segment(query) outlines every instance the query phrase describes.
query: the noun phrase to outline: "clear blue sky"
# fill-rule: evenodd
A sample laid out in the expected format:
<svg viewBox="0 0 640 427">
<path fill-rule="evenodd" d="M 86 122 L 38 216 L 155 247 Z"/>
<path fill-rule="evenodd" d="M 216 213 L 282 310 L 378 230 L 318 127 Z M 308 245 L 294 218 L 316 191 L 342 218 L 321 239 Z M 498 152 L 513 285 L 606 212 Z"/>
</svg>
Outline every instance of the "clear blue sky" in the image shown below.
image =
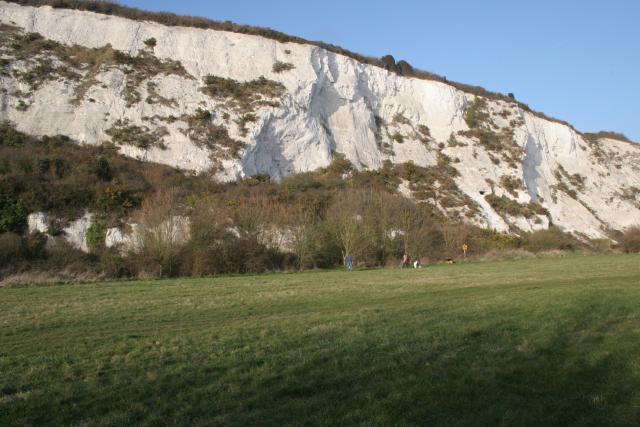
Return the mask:
<svg viewBox="0 0 640 427">
<path fill-rule="evenodd" d="M 518 99 L 547 114 L 570 122 L 581 131 L 611 130 L 622 132 L 635 141 L 640 141 L 640 0 L 541 0 L 537 1 L 491 0 L 482 1 L 466 0 L 451 1 L 387 0 L 352 1 L 322 0 L 314 3 L 297 0 L 241 0 L 213 1 L 121 0 L 122 4 L 148 10 L 172 12 L 271 28 L 308 39 L 336 44 L 355 52 L 376 56 L 392 53 L 397 60 L 405 59 L 415 67 L 447 76 L 451 80 L 482 86 L 492 91 L 513 92 Z"/>
</svg>

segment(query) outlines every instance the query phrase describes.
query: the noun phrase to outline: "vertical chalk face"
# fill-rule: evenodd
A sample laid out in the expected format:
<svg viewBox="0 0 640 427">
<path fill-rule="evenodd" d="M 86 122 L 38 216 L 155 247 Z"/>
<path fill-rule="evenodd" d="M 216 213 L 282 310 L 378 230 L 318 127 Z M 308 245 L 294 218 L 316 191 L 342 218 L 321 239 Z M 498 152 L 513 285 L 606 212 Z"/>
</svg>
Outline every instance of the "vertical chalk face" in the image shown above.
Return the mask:
<svg viewBox="0 0 640 427">
<path fill-rule="evenodd" d="M 640 151 L 636 145 L 609 138 L 585 138 L 567 125 L 548 120 L 521 109 L 515 102 L 479 97 L 440 82 L 404 77 L 312 45 L 280 42 L 258 36 L 164 25 L 66 9 L 26 7 L 0 1 L 0 41 L 2 73 L 0 80 L 0 120 L 10 120 L 19 130 L 36 135 L 65 135 L 80 144 L 114 143 L 123 155 L 199 173 L 211 172 L 220 180 L 230 181 L 264 172 L 277 181 L 286 176 L 328 166 L 339 154 L 360 170 L 379 169 L 388 161 L 396 165 L 411 163 L 424 169 L 419 182 L 402 182 L 399 192 L 435 206 L 446 215 L 502 231 L 531 231 L 553 225 L 592 237 L 604 237 L 604 229 L 622 229 L 640 223 Z"/>
</svg>

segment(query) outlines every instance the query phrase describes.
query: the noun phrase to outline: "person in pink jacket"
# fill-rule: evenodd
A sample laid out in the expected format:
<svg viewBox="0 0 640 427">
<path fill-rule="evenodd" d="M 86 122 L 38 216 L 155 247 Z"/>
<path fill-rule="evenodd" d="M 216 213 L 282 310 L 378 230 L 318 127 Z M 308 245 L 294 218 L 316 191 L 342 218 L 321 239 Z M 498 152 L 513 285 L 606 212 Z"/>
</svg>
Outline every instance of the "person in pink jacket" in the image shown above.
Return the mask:
<svg viewBox="0 0 640 427">
<path fill-rule="evenodd" d="M 407 254 L 405 253 L 403 256 L 400 268 L 409 267 L 409 258 Z"/>
</svg>

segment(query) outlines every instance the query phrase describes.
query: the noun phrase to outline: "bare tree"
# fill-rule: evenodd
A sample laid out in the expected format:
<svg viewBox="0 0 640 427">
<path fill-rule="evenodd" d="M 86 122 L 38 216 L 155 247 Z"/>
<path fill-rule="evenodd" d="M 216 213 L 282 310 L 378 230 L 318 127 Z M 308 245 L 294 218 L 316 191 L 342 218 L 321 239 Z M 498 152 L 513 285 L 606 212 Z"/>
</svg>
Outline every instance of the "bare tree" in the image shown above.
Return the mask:
<svg viewBox="0 0 640 427">
<path fill-rule="evenodd" d="M 326 218 L 329 231 L 340 247 L 343 263 L 346 262 L 347 255 L 357 256 L 362 255 L 367 247 L 369 241 L 371 230 L 370 223 L 364 215 L 367 198 L 366 192 L 360 191 L 350 190 L 342 193 L 337 196 L 328 208 Z"/>
<path fill-rule="evenodd" d="M 281 236 L 273 225 L 284 213 L 283 206 L 264 194 L 254 194 L 230 205 L 233 207 L 232 212 L 233 223 L 240 237 L 270 247 L 280 247 Z"/>
<path fill-rule="evenodd" d="M 232 224 L 227 207 L 224 203 L 212 197 L 208 197 L 197 201 L 191 213 L 190 220 L 190 234 L 191 268 L 192 274 L 212 274 L 217 272 L 223 259 L 223 252 L 222 248 L 224 239 L 229 233 Z"/>
<path fill-rule="evenodd" d="M 462 246 L 467 240 L 469 233 L 469 226 L 462 224 L 443 224 L 441 228 L 446 252 L 449 256 L 455 256 L 460 254 L 462 250 Z"/>
<path fill-rule="evenodd" d="M 175 269 L 179 255 L 189 237 L 189 222 L 187 218 L 180 215 L 180 210 L 178 204 L 178 191 L 172 188 L 157 193 L 149 199 L 144 201 L 138 214 L 137 226 L 134 234 L 135 238 L 134 251 L 140 256 L 139 260 L 145 263 L 153 263 L 159 270 L 159 276 L 171 275 L 175 273 Z M 149 265 L 142 265 L 143 269 L 148 271 Z"/>
<path fill-rule="evenodd" d="M 396 228 L 396 222 L 397 206 L 401 196 L 395 196 L 382 191 L 373 192 L 372 200 L 373 214 L 375 218 L 376 233 L 374 234 L 376 241 L 375 243 L 378 250 L 379 263 L 384 266 L 386 263 L 387 254 L 389 250 L 389 243 Z"/>
<path fill-rule="evenodd" d="M 311 242 L 317 218 L 314 208 L 302 204 L 298 204 L 289 209 L 287 217 L 290 232 L 289 239 L 289 244 L 296 258 L 296 266 L 298 270 L 302 269 L 310 254 L 311 250 Z"/>
<path fill-rule="evenodd" d="M 403 241 L 404 252 L 408 255 L 417 249 L 416 246 L 417 233 L 424 223 L 424 215 L 415 203 L 406 199 L 402 199 L 397 208 L 397 216 L 396 223 L 402 237 Z M 420 254 L 413 254 L 414 256 Z"/>
</svg>

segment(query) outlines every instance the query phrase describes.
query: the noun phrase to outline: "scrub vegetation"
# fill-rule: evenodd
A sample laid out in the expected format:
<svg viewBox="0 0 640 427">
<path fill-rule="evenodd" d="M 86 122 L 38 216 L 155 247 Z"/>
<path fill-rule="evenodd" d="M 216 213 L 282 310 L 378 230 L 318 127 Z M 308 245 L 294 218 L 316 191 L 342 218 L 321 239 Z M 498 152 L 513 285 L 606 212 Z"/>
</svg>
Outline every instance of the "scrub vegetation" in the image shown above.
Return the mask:
<svg viewBox="0 0 640 427">
<path fill-rule="evenodd" d="M 510 125 L 507 127 L 500 127 L 494 122 L 493 117 L 494 113 L 490 111 L 488 104 L 485 98 L 477 97 L 466 107 L 464 118 L 470 130 L 459 131 L 459 135 L 477 140 L 487 151 L 491 159 L 495 164 L 499 164 L 500 160 L 504 160 L 511 168 L 516 168 L 521 160 L 522 156 L 522 149 L 514 142 L 514 127 Z"/>
<path fill-rule="evenodd" d="M 66 221 L 79 218 L 86 209 L 108 216 L 111 224 L 117 223 L 117 219 L 129 215 L 140 206 L 141 201 L 150 196 L 158 188 L 164 185 L 178 186 L 190 192 L 210 181 L 204 177 L 189 177 L 170 167 L 136 160 L 120 155 L 117 148 L 109 143 L 99 146 L 76 145 L 64 136 L 35 138 L 18 132 L 8 122 L 0 122 L 0 195 L 3 200 L 0 211 L 5 218 L 17 218 L 5 222 L 2 232 L 24 233 L 26 224 L 26 214 L 30 212 L 47 212 Z"/>
<path fill-rule="evenodd" d="M 562 165 L 558 165 L 557 169 L 554 172 L 554 177 L 558 180 L 556 184 L 552 186 L 552 198 L 557 201 L 557 192 L 560 191 L 566 194 L 570 197 L 576 200 L 579 200 L 578 195 L 584 192 L 586 180 L 586 177 L 579 174 L 569 174 Z"/>
<path fill-rule="evenodd" d="M 462 243 L 469 244 L 469 258 L 480 259 L 491 253 L 563 251 L 603 251 L 599 242 L 581 241 L 554 228 L 534 233 L 502 234 L 463 223 L 479 214 L 477 204 L 459 189 L 455 180 L 457 173 L 449 158 L 441 153 L 436 165 L 424 168 L 411 163 L 394 165 L 388 162 L 376 171 L 359 171 L 340 155 L 329 167 L 315 171 L 288 176 L 280 182 L 272 182 L 268 175 L 259 174 L 230 183 L 216 183 L 208 173 L 199 175 L 185 174 L 169 167 L 125 158 L 112 143 L 97 147 L 75 145 L 66 137 L 33 138 L 16 131 L 8 122 L 0 125 L 0 235 L 0 252 L 14 255 L 0 258 L 0 280 L 10 283 L 17 274 L 21 281 L 59 281 L 94 280 L 105 277 L 190 276 L 336 267 L 343 263 L 345 254 L 354 255 L 357 265 L 369 267 L 395 265 L 404 253 L 432 264 L 461 257 Z M 150 240 L 141 239 L 136 248 L 105 248 L 103 239 L 104 223 L 97 225 L 91 230 L 89 255 L 70 248 L 64 241 L 64 228 L 86 211 L 92 212 L 109 227 L 117 227 L 125 234 L 131 231 L 126 223 L 136 223 Z M 548 213 L 541 206 L 519 203 L 506 197 L 497 197 L 492 194 L 486 199 L 499 214 L 531 218 Z M 45 211 L 51 224 L 49 235 L 27 233 L 27 214 Z M 211 113 L 199 109 L 192 120 L 201 122 L 203 142 L 211 138 L 208 127 L 213 125 Z M 411 191 L 415 200 L 409 200 L 399 194 L 401 185 Z M 626 234 L 619 233 L 612 237 L 620 243 Z M 190 223 L 190 233 L 181 228 L 184 221 Z M 630 243 L 618 249 L 632 251 L 634 246 Z M 630 233 L 628 241 L 633 243 L 635 234 Z M 167 223 L 175 231 L 168 234 Z M 232 153 L 233 145 L 223 152 Z"/>
<path fill-rule="evenodd" d="M 211 151 L 211 158 L 214 162 L 226 159 L 237 158 L 246 145 L 242 142 L 231 138 L 226 127 L 213 122 L 213 114 L 207 110 L 198 108 L 194 114 L 190 115 L 183 115 L 180 119 L 188 126 L 181 131 L 194 143 L 200 147 L 205 147 Z"/>
<path fill-rule="evenodd" d="M 291 70 L 295 68 L 295 65 L 291 63 L 287 63 L 279 61 L 277 61 L 277 62 L 273 64 L 272 71 L 275 73 L 280 73 Z"/>
<path fill-rule="evenodd" d="M 235 80 L 211 75 L 204 77 L 204 85 L 200 90 L 205 94 L 215 99 L 226 101 L 226 106 L 238 112 L 245 113 L 253 113 L 257 107 L 266 106 L 276 107 L 280 104 L 277 101 L 284 95 L 285 87 L 280 83 L 262 77 L 248 82 L 239 82 Z"/>
<path fill-rule="evenodd" d="M 127 119 L 123 120 L 117 120 L 114 125 L 105 131 L 107 135 L 111 136 L 112 142 L 117 145 L 129 145 L 146 150 L 152 148 L 167 149 L 162 139 L 169 134 L 168 130 L 164 127 L 156 128 L 152 130 L 145 126 L 132 125 Z"/>
<path fill-rule="evenodd" d="M 99 73 L 115 69 L 122 71 L 124 76 L 123 98 L 129 107 L 141 101 L 140 86 L 144 81 L 158 75 L 174 75 L 190 79 L 192 78 L 179 61 L 157 59 L 150 51 L 141 51 L 135 56 L 116 50 L 109 44 L 99 48 L 89 48 L 77 45 L 69 46 L 44 38 L 39 33 L 26 33 L 21 29 L 12 25 L 0 24 L 0 51 L 6 64 L 3 68 L 11 67 L 10 75 L 29 86 L 32 92 L 41 87 L 43 83 L 54 80 L 74 83 L 75 98 L 74 102 L 78 103 L 84 100 L 91 87 L 102 83 L 97 79 Z"/>
<path fill-rule="evenodd" d="M 514 197 L 517 197 L 519 191 L 525 189 L 523 184 L 522 179 L 508 175 L 503 175 L 500 180 L 501 186 Z"/>
<path fill-rule="evenodd" d="M 374 116 L 374 126 L 375 124 L 374 134 L 379 148 L 382 153 L 391 156 L 394 154 L 393 143 L 402 144 L 407 141 L 412 140 L 419 141 L 428 147 L 434 141 L 427 126 L 422 124 L 416 125 L 403 115 L 397 112 L 389 123 L 379 116 Z"/>
<path fill-rule="evenodd" d="M 533 203 L 522 204 L 505 196 L 498 196 L 494 194 L 487 194 L 485 199 L 491 206 L 497 212 L 502 215 L 508 215 L 514 217 L 522 216 L 526 218 L 532 218 L 537 215 L 549 216 L 550 215 L 548 211 L 540 205 Z"/>
</svg>

